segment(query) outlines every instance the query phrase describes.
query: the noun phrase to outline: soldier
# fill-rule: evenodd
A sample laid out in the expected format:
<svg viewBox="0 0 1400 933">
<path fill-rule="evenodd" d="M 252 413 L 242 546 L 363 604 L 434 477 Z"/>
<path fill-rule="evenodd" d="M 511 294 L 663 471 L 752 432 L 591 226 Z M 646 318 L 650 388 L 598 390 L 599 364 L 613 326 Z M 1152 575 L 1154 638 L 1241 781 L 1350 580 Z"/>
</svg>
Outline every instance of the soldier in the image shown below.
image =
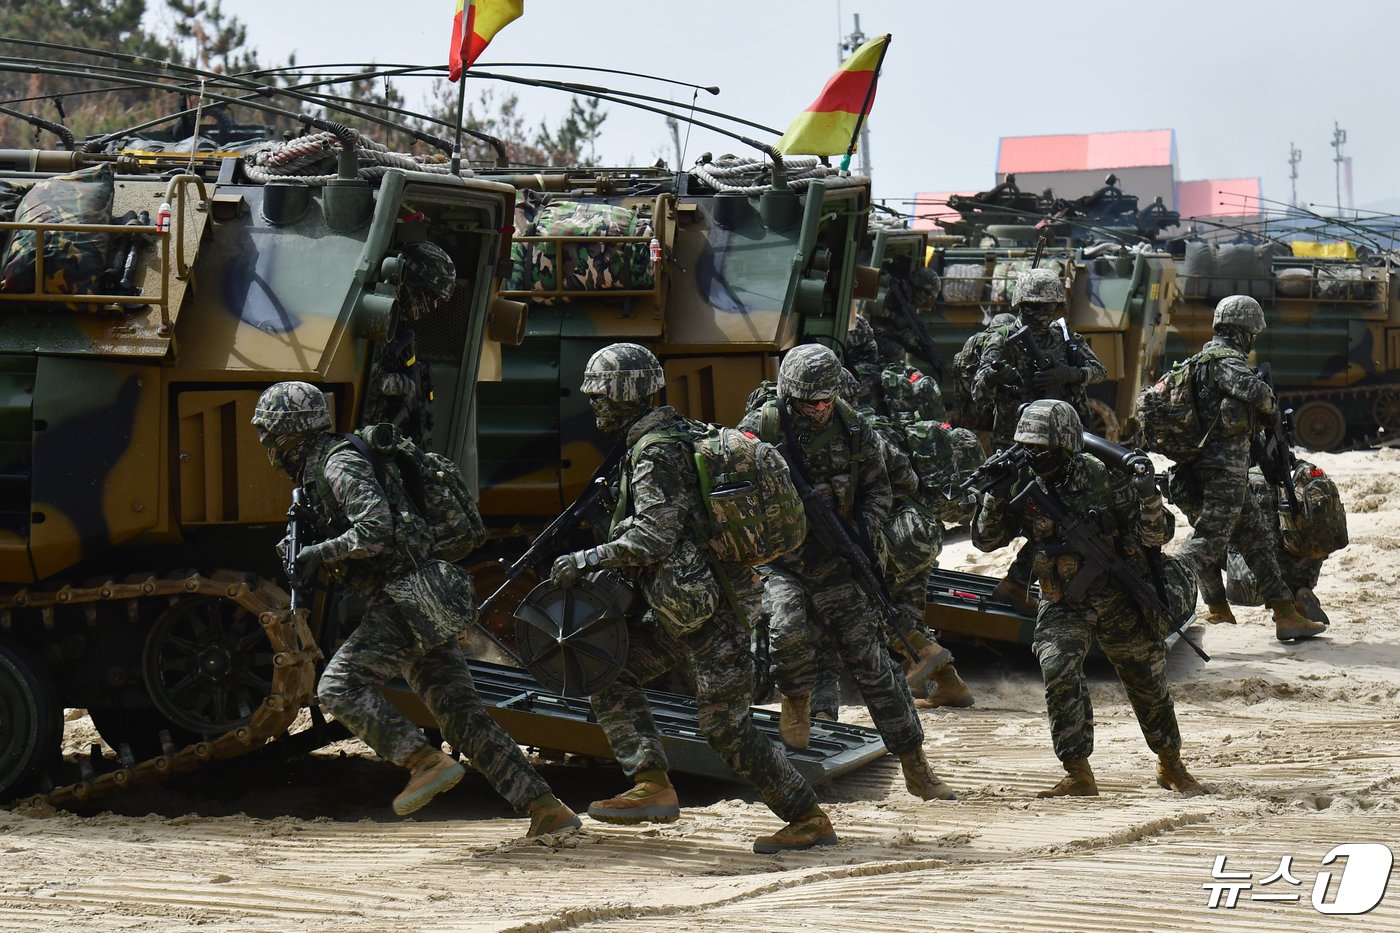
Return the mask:
<svg viewBox="0 0 1400 933">
<path fill-rule="evenodd" d="M 880 358 L 886 365 L 907 364 L 909 355 L 921 356 L 923 351 L 911 325 L 896 304 L 902 304 L 916 315 L 919 305 L 930 304 L 939 291 L 941 283 L 938 275 L 931 269 L 918 267 L 909 269 L 906 275 L 888 272 L 888 281 L 881 302 L 865 302 Z M 935 361 L 927 360 L 930 366 Z"/>
<path fill-rule="evenodd" d="M 401 251 L 404 267 L 397 297 L 398 316 L 387 340 L 375 346 L 370 378 L 367 385 L 364 424 L 391 423 L 416 443 L 423 444 L 425 432 L 432 426 L 425 406 L 434 399 L 429 363 L 417 357 L 415 323 L 445 303 L 453 292 L 456 275 L 454 263 L 443 249 L 426 240 L 405 243 Z"/>
<path fill-rule="evenodd" d="M 894 410 L 918 410 L 925 420 L 943 420 L 947 414 L 938 382 L 907 363 L 902 349 L 894 350 L 895 345 L 878 342 L 872 325 L 866 318 L 858 316 L 845 345 L 845 365 L 857 378 L 859 389 L 855 394 L 844 394 L 847 402 L 857 408 L 868 407 L 873 414 L 885 415 Z"/>
<path fill-rule="evenodd" d="M 1192 373 L 1196 411 L 1211 423 L 1195 457 L 1172 468 L 1169 492 L 1191 521 L 1194 530 L 1177 551 L 1179 557 L 1191 561 L 1200 579 L 1220 566 L 1237 527 L 1244 528 L 1236 542 L 1256 576 L 1274 620 L 1277 640 L 1290 641 L 1318 636 L 1328 626 L 1298 614 L 1290 590 L 1282 578 L 1271 535 L 1254 499 L 1246 493 L 1251 444 L 1260 418 L 1274 415 L 1278 409 L 1272 390 L 1248 365 L 1248 354 L 1266 324 L 1261 306 L 1250 296 L 1236 295 L 1221 299 L 1214 312 L 1213 327 L 1216 336 L 1186 362 Z M 1208 621 L 1234 621 L 1227 603 L 1208 603 Z M 1203 597 L 1214 598 L 1215 594 L 1202 590 Z"/>
<path fill-rule="evenodd" d="M 1307 618 L 1324 623 L 1330 622 L 1315 593 L 1322 567 L 1328 555 L 1348 544 L 1345 508 L 1335 483 L 1315 464 L 1298 458 L 1292 470 L 1300 514 L 1292 514 L 1275 485 L 1267 480 L 1258 468 L 1251 468 L 1248 474 L 1249 489 L 1265 525 L 1264 533 L 1272 539 L 1280 572 L 1298 610 Z M 1256 581 L 1241 553 L 1242 539 L 1249 534 L 1241 521 L 1232 538 L 1227 560 L 1231 581 L 1230 589 L 1222 585 L 1218 568 L 1201 578 L 1200 589 L 1211 611 L 1211 621 L 1234 623 L 1235 619 L 1228 603 L 1233 601 L 1248 605 L 1260 605 Z M 1237 584 L 1250 591 L 1248 599 L 1227 599 L 1227 592 L 1234 596 Z"/>
<path fill-rule="evenodd" d="M 271 461 L 304 488 L 320 541 L 302 548 L 296 558 L 308 577 L 324 566 L 366 599 L 362 621 L 330 659 L 318 685 L 319 704 L 381 756 L 411 771 L 406 788 L 392 801 L 395 814 L 412 814 L 462 779 L 465 768 L 427 740 L 378 689 L 400 673 L 427 706 L 453 748 L 466 752 L 472 763 L 513 806 L 531 815 L 527 838 L 580 827 L 578 817 L 554 795 L 524 757 L 515 741 L 491 718 L 477 694 L 457 636 L 476 616 L 471 580 L 452 564 L 429 557 L 434 541 L 425 521 L 415 512 L 393 462 L 382 463 L 383 485 L 374 466 L 352 444 L 331 433 L 332 418 L 321 390 L 304 382 L 282 382 L 269 388 L 259 397 L 252 420 Z"/>
<path fill-rule="evenodd" d="M 1012 289 L 1012 306 L 1018 314 L 1018 324 L 1027 327 L 1031 339 L 1050 365 L 1042 370 L 1031 353 L 1000 330 L 992 330 L 986 340 L 973 384 L 973 403 L 989 404 L 995 414 L 990 436 L 993 451 L 1009 446 L 1021 406 L 1036 399 L 1049 398 L 1069 401 L 1084 424 L 1090 419 L 1085 386 L 1105 380 L 1106 371 L 1083 337 L 1064 326 L 1052 326 L 1052 319 L 1066 299 L 1061 277 L 1050 269 L 1032 269 L 1020 272 Z M 1025 613 L 1035 612 L 1035 604 L 1027 597 L 1030 569 L 1024 551 L 1018 555 L 993 594 Z"/>
<path fill-rule="evenodd" d="M 958 407 L 954 421 L 964 429 L 989 430 L 993 425 L 994 413 L 990 398 L 973 400 L 973 384 L 981 364 L 982 352 L 994 332 L 1000 332 L 1003 337 L 1010 335 L 1016 326 L 1016 315 L 1006 312 L 993 315 L 985 328 L 971 335 L 953 359 L 953 379 Z"/>
<path fill-rule="evenodd" d="M 807 743 L 810 696 L 819 671 L 818 655 L 822 637 L 828 638 L 854 678 L 888 749 L 900 758 L 908 790 L 923 799 L 954 799 L 953 790 L 931 773 L 923 749 L 923 731 L 908 687 L 890 660 L 879 615 L 852 575 L 848 560 L 830 550 L 817 535 L 809 534 L 801 549 L 764 567 L 763 601 L 771 624 L 770 642 L 782 699 L 781 730 L 787 743 L 800 748 Z M 866 540 L 884 526 L 893 500 L 878 437 L 870 421 L 838 398 L 841 384 L 841 363 L 828 348 L 809 344 L 790 349 L 780 366 L 776 398 L 744 416 L 739 428 L 783 447 L 788 458 L 801 464 L 809 480 L 858 540 Z M 927 676 L 942 649 L 932 643 L 919 646 L 915 675 Z M 788 448 L 786 422 L 798 449 Z"/>
<path fill-rule="evenodd" d="M 1165 679 L 1165 631 L 1144 613 L 1117 582 L 1106 575 L 1079 600 L 1064 592 L 1086 558 L 1067 548 L 1056 522 L 1033 507 L 1014 512 L 1008 504 L 1027 483 L 1037 483 L 1058 499 L 1068 513 L 1100 522 L 1123 559 L 1141 575 L 1151 573 L 1146 550 L 1160 547 L 1171 538 L 1175 523 L 1150 477 L 1130 479 L 1083 452 L 1082 424 L 1072 405 L 1058 399 L 1031 402 L 1020 418 L 1012 441 L 1028 446 L 1033 476 L 1023 475 L 1005 498 L 991 491 L 984 496 L 972 528 L 973 545 L 986 552 L 998 548 L 1017 535 L 1026 535 L 1041 593 L 1032 647 L 1042 666 L 1054 751 L 1068 773 L 1054 786 L 1037 796 L 1097 796 L 1097 786 L 1088 760 L 1093 750 L 1093 712 L 1082 663 L 1095 638 L 1116 669 L 1149 746 L 1158 755 L 1157 780 L 1160 786 L 1188 795 L 1203 793 L 1203 787 L 1187 771 L 1180 758 L 1180 734 Z"/>
<path fill-rule="evenodd" d="M 665 386 L 664 371 L 650 350 L 635 344 L 618 342 L 590 357 L 581 387 L 589 399 L 601 432 L 624 436 L 630 450 L 648 435 L 672 431 L 676 441 L 644 444 L 626 458 L 622 500 L 607 543 L 557 558 L 550 575 L 556 585 L 569 587 L 594 568 L 621 569 L 639 583 L 651 618 L 631 629 L 626 667 L 614 683 L 591 698 L 592 706 L 619 763 L 634 782 L 632 789 L 614 798 L 593 802 L 587 813 L 596 820 L 615 823 L 670 822 L 679 818 L 678 796 L 668 774 L 668 761 L 642 686 L 687 660 L 695 674 L 700 728 L 711 746 L 735 773 L 755 787 L 767 805 L 788 824 L 776 833 L 755 839 L 754 852 L 769 853 L 836 844 L 837 837 L 812 788 L 754 724 L 750 712 L 755 681 L 748 620 L 758 612 L 757 582 L 751 568 L 710 562 L 699 488 L 689 441 L 689 423 L 670 406 L 656 404 L 653 397 Z"/>
</svg>

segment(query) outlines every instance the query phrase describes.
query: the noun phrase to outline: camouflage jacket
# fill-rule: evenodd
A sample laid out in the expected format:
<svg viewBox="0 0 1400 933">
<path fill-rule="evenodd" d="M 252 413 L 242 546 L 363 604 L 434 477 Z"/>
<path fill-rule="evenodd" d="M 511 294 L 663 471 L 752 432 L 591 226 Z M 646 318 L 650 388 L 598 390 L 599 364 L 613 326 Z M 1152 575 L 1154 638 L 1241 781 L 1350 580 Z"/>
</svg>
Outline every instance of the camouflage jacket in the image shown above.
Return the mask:
<svg viewBox="0 0 1400 933">
<path fill-rule="evenodd" d="M 1083 564 L 1083 556 L 1066 548 L 1058 524 L 1031 502 L 1024 511 L 1012 511 L 1007 505 L 1029 482 L 1048 487 L 1071 515 L 1097 520 L 1105 537 L 1111 540 L 1119 555 L 1140 575 L 1150 575 L 1145 549 L 1159 547 L 1171 540 L 1176 520 L 1158 497 L 1141 503 L 1125 474 L 1111 469 L 1090 454 L 1076 454 L 1061 478 L 1052 483 L 1026 472 L 1006 500 L 985 495 L 971 528 L 973 545 L 984 551 L 992 551 L 1023 535 L 1035 550 L 1035 570 L 1047 599 L 1054 601 L 1054 590 L 1068 582 Z M 1105 585 L 1101 581 L 1091 593 Z"/>
<path fill-rule="evenodd" d="M 417 358 L 415 333 L 411 327 L 400 326 L 391 338 L 375 346 L 370 377 L 367 384 L 363 424 L 391 423 L 399 428 L 400 432 L 420 445 L 424 442 L 424 432 L 431 427 L 425 406 L 434 399 L 429 363 Z"/>
<path fill-rule="evenodd" d="M 381 485 L 370 462 L 335 434 L 325 433 L 313 438 L 306 452 L 301 478 L 320 541 L 311 545 L 326 564 L 343 571 L 346 584 L 368 595 L 376 595 L 385 584 L 429 562 L 433 541 L 426 522 L 415 513 L 399 480 L 395 465 L 384 463 L 385 486 Z"/>
<path fill-rule="evenodd" d="M 838 515 L 849 522 L 854 518 L 862 533 L 873 533 L 881 528 L 890 513 L 893 501 L 891 482 L 883 456 L 883 445 L 871 419 L 839 400 L 830 419 L 825 426 L 815 425 L 791 409 L 788 413 L 800 451 L 801 467 L 813 486 L 833 507 Z M 778 406 L 784 402 L 774 400 L 745 415 L 738 428 L 787 450 L 780 426 Z M 813 536 L 809 536 L 802 553 L 813 546 Z"/>
<path fill-rule="evenodd" d="M 629 455 L 624 462 L 626 493 L 619 507 L 625 514 L 616 514 L 608 542 L 597 549 L 601 567 L 640 568 L 661 562 L 684 540 L 708 548 L 700 530 L 705 527 L 704 506 L 700 499 L 690 443 L 673 443 L 650 444 L 634 458 Z M 641 417 L 628 431 L 626 439 L 629 450 L 647 434 L 671 430 L 689 436 L 689 422 L 670 406 L 659 406 Z"/>
<path fill-rule="evenodd" d="M 1202 454 L 1222 441 L 1233 448 L 1247 447 L 1247 439 L 1254 434 L 1258 415 L 1272 415 L 1277 409 L 1272 389 L 1249 367 L 1246 353 L 1224 338 L 1218 337 L 1208 342 L 1189 362 L 1192 367 L 1197 406 L 1197 410 L 1210 425 Z M 1244 439 L 1243 445 L 1235 439 Z"/>
<path fill-rule="evenodd" d="M 980 357 L 980 361 L 972 386 L 973 400 L 993 403 L 995 414 L 993 437 L 1008 441 L 1014 432 L 1020 406 L 1039 397 L 1033 387 L 1033 378 L 1037 368 L 1035 359 L 1010 340 L 1011 336 L 1018 326 L 989 329 Z M 1073 404 L 1085 425 L 1090 423 L 1086 386 L 1106 380 L 1107 372 L 1083 336 L 1066 330 L 1060 318 L 1039 334 L 1032 334 L 1036 344 L 1053 365 L 1067 365 L 1082 368 L 1086 374 L 1085 381 L 1068 386 L 1065 400 Z M 1007 367 L 1016 373 L 1020 384 L 1004 385 L 998 383 L 994 375 Z"/>
</svg>

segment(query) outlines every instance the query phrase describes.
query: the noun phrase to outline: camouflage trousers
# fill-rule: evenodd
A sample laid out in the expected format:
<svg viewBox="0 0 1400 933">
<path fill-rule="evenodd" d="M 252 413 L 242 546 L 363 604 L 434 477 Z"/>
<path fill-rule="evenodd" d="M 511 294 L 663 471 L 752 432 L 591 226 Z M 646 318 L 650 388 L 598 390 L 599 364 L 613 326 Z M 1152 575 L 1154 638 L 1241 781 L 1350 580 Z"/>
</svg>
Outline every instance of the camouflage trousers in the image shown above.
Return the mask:
<svg viewBox="0 0 1400 933">
<path fill-rule="evenodd" d="M 1282 579 L 1291 594 L 1302 588 L 1315 589 L 1317 585 L 1325 558 L 1305 558 L 1294 555 L 1282 549 L 1281 543 L 1276 552 L 1277 560 Z M 1222 582 L 1220 574 L 1221 568 L 1217 567 L 1202 578 L 1200 588 L 1202 596 L 1208 604 L 1226 603 L 1228 598 L 1226 587 Z M 1259 605 L 1257 597 L 1252 605 Z M 1250 573 L 1252 579 L 1252 567 Z"/>
<path fill-rule="evenodd" d="M 1225 601 L 1219 575 L 1227 548 L 1233 543 L 1248 564 L 1266 601 L 1291 598 L 1292 592 L 1283 581 L 1278 560 L 1277 534 L 1249 491 L 1244 463 L 1219 464 L 1204 456 L 1193 464 L 1174 467 L 1170 482 L 1170 497 L 1186 514 L 1194 529 L 1177 551 L 1177 555 L 1191 563 L 1201 582 L 1201 597 L 1208 603 Z"/>
<path fill-rule="evenodd" d="M 510 735 L 490 716 L 474 686 L 466 659 L 456 638 L 424 651 L 395 606 L 386 600 L 371 600 L 362 621 L 331 659 L 317 684 L 320 707 L 345 725 L 380 756 L 401 765 L 415 751 L 428 743 L 422 731 L 402 715 L 379 690 L 380 686 L 401 673 L 413 691 L 421 697 L 453 749 L 467 754 L 471 763 L 513 807 L 521 811 L 529 801 L 550 792 L 548 785 L 535 771 Z"/>
<path fill-rule="evenodd" d="M 1040 663 L 1045 684 L 1047 709 L 1055 754 L 1063 763 L 1091 756 L 1094 747 L 1092 702 L 1082 666 L 1094 638 L 1117 671 L 1149 747 L 1156 753 L 1180 749 L 1181 741 L 1173 704 L 1165 680 L 1166 644 L 1155 636 L 1130 599 L 1117 587 L 1110 585 L 1077 604 L 1040 602 L 1032 648 Z"/>
<path fill-rule="evenodd" d="M 923 746 L 923 732 L 909 688 L 887 651 L 884 627 L 879 615 L 841 560 L 831 559 L 811 569 L 796 561 L 782 560 L 764 569 L 763 605 L 770 618 L 770 640 L 778 688 L 786 695 L 811 694 L 821 673 L 822 639 L 829 639 L 834 652 L 853 677 L 888 750 L 897 756 Z"/>
<path fill-rule="evenodd" d="M 902 508 L 898 506 L 882 536 L 881 563 L 892 601 L 907 621 L 904 635 L 915 630 L 936 645 L 938 640 L 924 622 L 928 581 L 942 547 L 942 524 L 911 504 Z M 825 713 L 836 719 L 839 708 L 841 661 L 831 637 L 823 636 L 817 659 L 819 670 L 811 695 L 810 708 L 812 714 Z M 886 645 L 903 651 L 900 634 L 882 623 Z M 953 660 L 952 653 L 944 649 L 935 671 Z"/>
<path fill-rule="evenodd" d="M 615 682 L 589 699 L 617 760 L 629 776 L 653 768 L 669 770 L 668 760 L 643 687 L 678 665 L 689 665 L 696 682 L 699 728 L 709 744 L 735 774 L 752 785 L 775 814 L 788 823 L 817 804 L 816 793 L 782 753 L 755 725 L 750 712 L 756 678 L 748 628 L 721 596 L 717 613 L 692 633 L 676 637 L 665 631 L 650 611 L 630 626 L 628 653 L 624 669 Z M 747 569 L 729 575 L 738 601 L 751 618 L 757 618 L 758 590 Z"/>
</svg>

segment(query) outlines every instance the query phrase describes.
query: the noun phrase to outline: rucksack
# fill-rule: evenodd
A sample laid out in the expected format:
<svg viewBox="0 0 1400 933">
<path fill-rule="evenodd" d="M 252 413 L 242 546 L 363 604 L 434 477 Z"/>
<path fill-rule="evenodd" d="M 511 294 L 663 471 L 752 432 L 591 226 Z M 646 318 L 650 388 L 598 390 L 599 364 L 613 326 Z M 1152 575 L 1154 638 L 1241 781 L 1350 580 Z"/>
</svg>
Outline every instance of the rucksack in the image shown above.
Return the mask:
<svg viewBox="0 0 1400 933">
<path fill-rule="evenodd" d="M 1337 486 L 1323 470 L 1309 463 L 1299 461 L 1293 475 L 1300 513 L 1295 517 L 1281 501 L 1279 509 L 1279 522 L 1283 548 L 1289 553 L 1302 558 L 1321 559 L 1349 544 L 1345 509 Z"/>
<path fill-rule="evenodd" d="M 486 540 L 486 529 L 475 501 L 457 465 L 447 457 L 422 449 L 390 424 L 378 424 L 365 427 L 342 437 L 371 463 L 382 486 L 385 480 L 384 467 L 386 462 L 394 464 L 410 504 L 416 513 L 425 520 L 433 539 L 431 557 L 450 562 L 458 562 Z"/>
<path fill-rule="evenodd" d="M 1218 419 L 1218 411 L 1208 424 L 1198 411 L 1197 396 L 1198 367 L 1213 360 L 1233 355 L 1238 356 L 1238 351 L 1224 346 L 1208 346 L 1195 356 L 1176 363 L 1154 383 L 1141 391 L 1137 399 L 1135 416 L 1138 424 L 1142 446 L 1179 462 L 1195 460 Z"/>
<path fill-rule="evenodd" d="M 700 493 L 706 507 L 704 527 L 695 530 L 707 541 L 715 557 L 723 563 L 761 566 L 801 546 L 806 536 L 806 513 L 784 458 L 775 446 L 734 428 L 693 421 L 684 435 L 667 429 L 644 435 L 628 454 L 632 464 L 644 449 L 658 443 L 684 441 L 690 444 Z"/>
</svg>

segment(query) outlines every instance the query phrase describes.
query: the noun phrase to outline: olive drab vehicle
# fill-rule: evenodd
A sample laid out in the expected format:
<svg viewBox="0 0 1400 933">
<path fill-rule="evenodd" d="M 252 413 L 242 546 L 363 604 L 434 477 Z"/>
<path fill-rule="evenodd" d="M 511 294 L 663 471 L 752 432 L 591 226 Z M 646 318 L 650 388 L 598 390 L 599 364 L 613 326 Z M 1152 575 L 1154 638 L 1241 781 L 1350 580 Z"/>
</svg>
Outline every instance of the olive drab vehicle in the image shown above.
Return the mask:
<svg viewBox="0 0 1400 933">
<path fill-rule="evenodd" d="M 557 513 L 580 494 L 610 446 L 596 430 L 587 400 L 578 390 L 587 358 L 603 345 L 621 340 L 639 343 L 655 352 L 666 370 L 665 400 L 691 418 L 737 424 L 749 393 L 761 380 L 774 378 L 779 353 L 796 343 L 813 340 L 839 345 L 844 339 L 858 278 L 856 246 L 864 230 L 870 190 L 869 179 L 842 177 L 820 165 L 795 163 L 790 179 L 773 181 L 761 165 L 728 158 L 679 174 L 659 169 L 546 170 L 531 176 L 501 176 L 519 189 L 512 271 L 500 294 L 529 307 L 523 341 L 500 353 L 500 381 L 480 387 L 481 501 L 488 522 L 527 525 Z M 726 185 L 710 173 L 729 168 Z"/>
<path fill-rule="evenodd" d="M 944 222 L 945 236 L 936 237 L 929 266 L 940 275 L 941 289 L 935 305 L 923 315 L 942 357 L 949 359 L 996 314 L 1010 310 L 1010 292 L 1018 273 L 1034 266 L 1053 269 L 1067 281 L 1067 327 L 1085 336 L 1107 371 L 1107 381 L 1088 387 L 1094 420 L 1089 430 L 1114 439 L 1127 428 L 1138 391 L 1155 377 L 1165 348 L 1175 293 L 1176 266 L 1169 254 L 1151 245 L 1163 227 L 1175 225 L 1177 217 L 1158 203 L 1138 210 L 1137 199 L 1118 190 L 1113 176 L 1098 192 L 1070 202 L 1021 192 L 1012 177 L 992 191 L 948 200 L 963 219 Z M 954 385 L 944 383 L 944 394 L 951 408 L 957 401 Z M 1124 242 L 1140 243 L 1130 250 Z"/>
<path fill-rule="evenodd" d="M 337 430 L 349 430 L 360 420 L 373 341 L 384 340 L 395 317 L 400 245 L 428 239 L 449 252 L 458 274 L 451 302 L 418 330 L 418 354 L 432 362 L 437 390 L 430 446 L 467 466 L 475 462 L 471 393 L 487 346 L 498 263 L 507 258 L 514 188 L 445 173 L 446 166 L 384 167 L 366 179 L 358 169 L 356 130 L 339 125 L 292 142 L 323 153 L 321 178 L 269 176 L 239 153 L 0 151 L 0 189 L 8 206 L 0 300 L 0 405 L 4 458 L 0 545 L 0 800 L 51 781 L 55 802 L 81 800 L 256 749 L 284 731 L 310 699 L 327 633 L 321 598 L 309 616 L 291 614 L 274 546 L 285 530 L 291 483 L 268 463 L 249 418 L 260 392 L 281 379 L 313 382 L 332 400 Z M 96 774 L 87 760 L 53 770 L 65 707 L 84 707 L 120 760 Z"/>
<path fill-rule="evenodd" d="M 1372 443 L 1384 431 L 1388 438 L 1400 429 L 1400 298 L 1394 292 L 1394 265 L 1384 258 L 1318 258 L 1292 254 L 1289 244 L 1277 242 L 1219 244 L 1187 240 L 1179 266 L 1180 299 L 1175 307 L 1166 352 L 1166 365 L 1196 352 L 1212 335 L 1211 321 L 1216 300 L 1230 294 L 1247 294 L 1259 300 L 1268 322 L 1255 347 L 1256 358 L 1270 363 L 1273 383 L 1283 407 L 1293 409 L 1294 437 L 1302 446 L 1323 451 Z M 1318 244 L 1303 242 L 1297 250 L 1304 253 Z"/>
</svg>

